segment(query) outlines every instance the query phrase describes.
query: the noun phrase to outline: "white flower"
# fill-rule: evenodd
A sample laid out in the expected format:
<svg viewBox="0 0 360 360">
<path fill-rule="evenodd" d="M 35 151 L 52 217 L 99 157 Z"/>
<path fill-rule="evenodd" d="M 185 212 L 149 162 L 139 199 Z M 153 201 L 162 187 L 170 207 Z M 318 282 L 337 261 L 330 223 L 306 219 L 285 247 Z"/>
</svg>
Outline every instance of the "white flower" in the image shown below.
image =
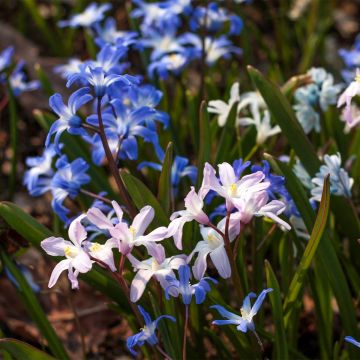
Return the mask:
<svg viewBox="0 0 360 360">
<path fill-rule="evenodd" d="M 228 118 L 231 110 L 234 104 L 240 100 L 239 89 L 239 84 L 240 83 L 236 82 L 232 85 L 230 92 L 230 97 L 228 101 L 229 102 L 226 102 L 222 100 L 213 100 L 209 101 L 207 109 L 209 113 L 213 113 L 218 115 L 218 124 L 221 128 L 222 127 L 226 124 Z"/>
</svg>

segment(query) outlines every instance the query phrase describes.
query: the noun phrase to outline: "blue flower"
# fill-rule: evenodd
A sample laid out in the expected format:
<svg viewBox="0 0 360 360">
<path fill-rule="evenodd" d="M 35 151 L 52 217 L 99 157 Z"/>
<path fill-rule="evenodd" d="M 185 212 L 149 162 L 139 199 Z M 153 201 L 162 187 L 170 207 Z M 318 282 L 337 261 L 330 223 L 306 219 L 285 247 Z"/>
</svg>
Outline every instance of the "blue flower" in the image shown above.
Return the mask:
<svg viewBox="0 0 360 360">
<path fill-rule="evenodd" d="M 117 30 L 115 18 L 110 17 L 106 19 L 103 27 L 101 27 L 100 23 L 95 23 L 94 28 L 97 35 L 95 39 L 96 44 L 101 47 L 108 44 L 119 46 L 123 46 L 127 47 L 136 43 L 136 39 L 138 36 L 137 32 L 131 31 L 121 31 Z"/>
<path fill-rule="evenodd" d="M 161 79 L 168 79 L 169 73 L 173 73 L 175 75 L 179 75 L 182 71 L 188 64 L 191 57 L 187 51 L 181 51 L 183 52 L 174 53 L 169 55 L 165 55 L 158 60 L 153 62 L 149 65 L 148 72 L 150 77 L 154 78 L 156 72 Z"/>
<path fill-rule="evenodd" d="M 143 18 L 141 25 L 141 29 L 143 33 L 147 33 L 149 31 L 153 29 L 157 29 L 162 30 L 165 32 L 172 31 L 180 26 L 181 21 L 178 15 L 181 13 L 182 8 L 180 7 L 175 8 L 174 3 L 170 1 L 161 3 L 157 2 L 150 3 L 143 0 L 133 0 L 133 2 L 137 7 L 131 13 L 132 18 Z M 180 13 L 177 12 L 180 10 Z"/>
<path fill-rule="evenodd" d="M 31 91 L 36 90 L 40 88 L 40 82 L 36 80 L 28 82 L 26 81 L 27 79 L 25 72 L 23 70 L 25 63 L 24 61 L 20 61 L 10 75 L 8 81 L 9 79 L 10 86 L 14 96 L 18 96 L 22 93 L 26 91 Z"/>
<path fill-rule="evenodd" d="M 189 165 L 189 159 L 179 156 L 175 156 L 172 166 L 171 173 L 171 183 L 173 187 L 176 195 L 180 182 L 181 178 L 185 177 L 189 178 L 192 184 L 195 184 L 197 176 L 197 170 L 196 166 Z M 162 170 L 162 164 L 157 163 L 153 162 L 145 161 L 139 164 L 138 167 L 139 170 L 148 167 L 161 172 Z M 164 154 L 163 150 L 158 148 L 157 155 L 162 163 L 164 159 Z"/>
<path fill-rule="evenodd" d="M 56 155 L 55 145 L 50 145 L 47 149 L 46 147 L 42 156 L 32 157 L 28 157 L 25 164 L 31 168 L 25 172 L 23 183 L 27 188 L 31 195 L 36 187 L 40 176 L 44 176 L 50 178 L 54 173 L 52 166 L 53 159 Z"/>
<path fill-rule="evenodd" d="M 206 55 L 206 63 L 210 66 L 214 65 L 221 57 L 227 59 L 231 57 L 231 54 L 240 55 L 241 53 L 241 49 L 233 45 L 233 44 L 224 34 L 221 37 L 215 38 L 208 36 L 205 38 L 204 47 Z M 190 33 L 186 33 L 180 37 L 180 44 L 190 46 L 194 55 L 195 53 L 199 59 L 202 55 L 203 42 L 200 36 Z"/>
<path fill-rule="evenodd" d="M 320 124 L 320 117 L 318 113 L 318 107 L 323 111 L 327 111 L 328 107 L 337 103 L 338 95 L 342 88 L 342 84 L 334 84 L 333 76 L 322 68 L 311 68 L 307 73 L 313 82 L 296 90 L 295 97 L 297 104 L 293 107 L 296 112 L 296 115 L 305 132 L 308 133 L 314 128 L 316 132 L 320 132 L 321 127 Z"/>
<path fill-rule="evenodd" d="M 256 293 L 249 293 L 245 298 L 241 310 L 241 316 L 231 312 L 227 311 L 223 306 L 217 305 L 211 306 L 211 308 L 215 309 L 224 317 L 228 320 L 214 320 L 213 323 L 215 325 L 227 325 L 232 324 L 237 326 L 237 330 L 241 331 L 245 333 L 249 330 L 255 332 L 255 325 L 252 318 L 256 315 L 262 304 L 264 300 L 267 293 L 273 291 L 273 289 L 269 288 L 262 291 L 255 302 L 252 307 L 250 300 L 252 298 L 256 298 Z"/>
<path fill-rule="evenodd" d="M 132 336 L 127 339 L 127 346 L 130 352 L 135 356 L 138 354 L 134 351 L 134 347 L 137 346 L 142 347 L 146 341 L 149 345 L 153 346 L 157 344 L 158 340 L 155 334 L 158 324 L 159 320 L 166 318 L 174 322 L 176 321 L 174 317 L 167 315 L 159 316 L 156 320 L 152 321 L 148 313 L 139 305 L 138 308 L 145 321 L 145 325 L 143 329 L 138 333 Z"/>
<path fill-rule="evenodd" d="M 41 289 L 38 283 L 35 282 L 33 277 L 32 274 L 27 267 L 21 264 L 16 264 L 17 267 L 20 271 L 33 292 L 38 293 L 39 293 Z M 7 267 L 5 267 L 5 272 L 8 278 L 15 286 L 17 288 L 21 291 L 23 290 L 13 275 Z"/>
<path fill-rule="evenodd" d="M 190 284 L 190 267 L 187 265 L 181 265 L 178 270 L 179 276 L 179 280 L 171 276 L 166 276 L 166 280 L 168 281 L 169 285 L 165 290 L 166 299 L 169 300 L 170 297 L 169 292 L 170 289 L 174 297 L 181 295 L 184 305 L 190 305 L 193 295 L 195 295 L 195 303 L 200 304 L 204 302 L 206 297 L 206 293 L 211 290 L 210 286 L 207 281 L 211 281 L 216 284 L 218 284 L 216 280 L 210 277 L 206 277 L 202 278 L 199 282 L 193 285 Z"/>
<path fill-rule="evenodd" d="M 139 136 L 143 138 L 145 142 L 149 142 L 153 143 L 155 147 L 158 146 L 158 137 L 155 129 L 149 129 L 147 122 L 151 123 L 156 120 L 157 112 L 155 109 L 145 106 L 134 109 L 128 108 L 119 100 L 115 99 L 110 102 L 112 110 L 104 111 L 102 115 L 105 129 L 105 133 L 108 139 L 110 148 L 113 152 L 117 152 L 120 145 L 120 152 L 119 154 L 121 159 L 129 159 L 133 160 L 137 159 L 138 153 L 138 149 L 136 137 Z M 97 134 L 89 141 L 94 145 L 93 160 L 96 164 L 100 164 L 105 155 L 104 150 L 102 146 L 100 137 Z M 93 125 L 98 125 L 98 119 L 97 115 L 92 115 L 87 118 L 87 122 Z"/>
<path fill-rule="evenodd" d="M 344 79 L 347 83 L 350 83 L 355 78 L 356 74 L 356 68 L 360 67 L 360 36 L 358 35 L 355 40 L 355 42 L 353 46 L 350 50 L 342 49 L 339 50 L 339 54 L 342 59 L 344 62 L 347 69 L 342 70 L 342 75 Z"/>
<path fill-rule="evenodd" d="M 59 65 L 54 67 L 54 72 L 60 75 L 62 78 L 66 79 L 70 76 L 77 73 L 81 72 L 83 67 L 84 67 L 84 62 L 79 60 L 79 59 L 74 58 L 70 58 L 67 64 Z"/>
<path fill-rule="evenodd" d="M 12 58 L 14 53 L 14 47 L 10 46 L 6 48 L 0 53 L 0 72 L 4 71 L 7 68 L 11 65 Z"/>
<path fill-rule="evenodd" d="M 190 20 L 190 27 L 192 31 L 196 31 L 202 27 L 206 24 L 207 30 L 211 32 L 216 32 L 220 30 L 226 23 L 230 23 L 230 28 L 229 35 L 239 35 L 243 27 L 243 22 L 239 16 L 233 14 L 229 14 L 224 8 L 220 7 L 215 3 L 211 3 L 204 7 L 200 6 L 195 8 L 193 12 L 192 17 Z"/>
<path fill-rule="evenodd" d="M 75 82 L 86 83 L 92 86 L 96 97 L 101 98 L 105 95 L 109 87 L 116 82 L 120 82 L 124 85 L 128 86 L 133 84 L 139 83 L 139 79 L 136 77 L 128 75 L 108 74 L 100 67 L 92 68 L 88 66 L 84 70 L 69 77 L 66 86 L 69 87 Z"/>
<path fill-rule="evenodd" d="M 122 58 L 127 54 L 127 47 L 123 46 L 113 46 L 109 44 L 105 44 L 98 53 L 95 61 L 87 61 L 85 64 L 91 68 L 101 68 L 107 74 L 119 74 L 123 72 L 129 64 L 120 64 L 119 61 Z"/>
<path fill-rule="evenodd" d="M 54 210 L 62 221 L 66 222 L 69 211 L 63 204 L 64 200 L 68 197 L 74 199 L 78 194 L 82 186 L 90 182 L 90 176 L 86 173 L 90 167 L 87 162 L 80 157 L 69 163 L 66 155 L 62 155 L 56 162 L 56 166 L 57 170 L 51 181 L 50 188 L 53 196 L 52 203 L 51 203 Z"/>
<path fill-rule="evenodd" d="M 351 178 L 349 176 L 345 169 L 341 167 L 341 157 L 340 153 L 332 155 L 325 155 L 324 158 L 325 165 L 322 165 L 312 180 L 314 186 L 311 190 L 312 198 L 310 199 L 317 201 L 321 201 L 321 198 L 325 176 L 330 175 L 330 192 L 335 195 L 340 196 L 351 197 L 351 190 L 354 180 Z"/>
<path fill-rule="evenodd" d="M 69 98 L 67 107 L 64 103 L 62 97 L 59 93 L 52 95 L 49 100 L 49 104 L 52 109 L 59 117 L 52 125 L 47 136 L 45 144 L 47 148 L 50 143 L 52 135 L 55 134 L 54 142 L 57 149 L 59 150 L 58 144 L 60 139 L 61 134 L 66 130 L 71 134 L 76 135 L 85 135 L 86 131 L 81 127 L 82 123 L 82 119 L 76 114 L 79 108 L 88 102 L 93 98 L 89 93 L 90 89 L 88 88 L 81 88 L 73 93 Z"/>
<path fill-rule="evenodd" d="M 103 4 L 99 6 L 95 3 L 91 3 L 83 12 L 72 16 L 69 20 L 64 20 L 59 22 L 58 25 L 61 27 L 74 27 L 72 28 L 81 27 L 90 27 L 99 22 L 103 20 L 105 12 L 111 9 L 111 4 Z"/>
<path fill-rule="evenodd" d="M 346 336 L 345 338 L 345 342 L 346 341 L 360 348 L 360 342 L 356 340 L 352 337 L 350 336 Z"/>
</svg>

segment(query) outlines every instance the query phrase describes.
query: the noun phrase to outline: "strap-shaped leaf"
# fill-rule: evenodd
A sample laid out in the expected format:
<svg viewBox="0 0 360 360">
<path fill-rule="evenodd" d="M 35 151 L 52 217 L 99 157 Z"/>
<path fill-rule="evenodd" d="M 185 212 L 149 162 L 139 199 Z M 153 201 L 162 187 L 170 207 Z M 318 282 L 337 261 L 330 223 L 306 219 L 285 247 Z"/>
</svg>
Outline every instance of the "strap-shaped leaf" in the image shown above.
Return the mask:
<svg viewBox="0 0 360 360">
<path fill-rule="evenodd" d="M 199 139 L 200 143 L 199 146 L 199 154 L 197 160 L 198 169 L 197 186 L 200 187 L 202 182 L 203 174 L 204 163 L 210 160 L 211 144 L 210 130 L 209 117 L 206 107 L 206 102 L 202 101 L 200 106 L 199 119 L 199 123 L 200 135 Z"/>
<path fill-rule="evenodd" d="M 120 174 L 123 182 L 127 190 L 135 205 L 139 210 L 144 206 L 149 205 L 153 207 L 156 215 L 154 219 L 154 223 L 158 226 L 168 226 L 169 220 L 166 214 L 158 201 L 152 192 L 148 188 L 146 185 L 141 182 L 141 181 L 124 170 L 121 170 Z"/>
<path fill-rule="evenodd" d="M 16 281 L 18 286 L 16 288 L 21 299 L 29 314 L 46 340 L 51 351 L 55 356 L 61 359 L 69 359 L 69 357 L 61 342 L 47 318 L 35 294 L 21 272 L 4 251 L 1 251 L 1 259 L 4 265 Z"/>
<path fill-rule="evenodd" d="M 17 360 L 55 360 L 55 358 L 40 350 L 24 342 L 14 339 L 9 338 L 0 339 L 0 348 L 8 352 L 11 356 Z"/>
<path fill-rule="evenodd" d="M 285 332 L 285 328 L 283 314 L 279 283 L 278 282 L 270 264 L 266 259 L 265 261 L 265 267 L 267 283 L 267 287 L 273 289 L 269 296 L 273 311 L 273 315 L 276 329 L 275 330 L 275 344 L 273 358 L 285 360 L 289 358 L 287 340 Z"/>
</svg>

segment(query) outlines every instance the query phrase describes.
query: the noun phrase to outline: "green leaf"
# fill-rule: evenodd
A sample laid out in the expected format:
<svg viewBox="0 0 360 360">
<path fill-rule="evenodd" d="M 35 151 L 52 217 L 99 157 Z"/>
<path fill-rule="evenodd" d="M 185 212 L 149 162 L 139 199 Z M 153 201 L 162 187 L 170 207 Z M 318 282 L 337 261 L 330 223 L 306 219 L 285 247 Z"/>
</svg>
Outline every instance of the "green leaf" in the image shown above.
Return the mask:
<svg viewBox="0 0 360 360">
<path fill-rule="evenodd" d="M 222 130 L 221 136 L 219 142 L 217 146 L 217 151 L 215 160 L 215 164 L 218 164 L 224 161 L 228 160 L 229 154 L 231 151 L 231 147 L 234 142 L 233 140 L 236 136 L 235 126 L 237 115 L 237 107 L 238 103 L 236 101 L 232 107 L 227 119 L 226 123 Z"/>
<path fill-rule="evenodd" d="M 140 210 L 143 206 L 149 205 L 153 207 L 156 215 L 154 219 L 154 223 L 158 226 L 168 226 L 169 222 L 168 216 L 166 214 L 158 201 L 152 192 L 148 188 L 145 184 L 144 184 L 138 179 L 130 174 L 126 170 L 121 170 L 120 175 L 123 182 L 136 207 Z"/>
<path fill-rule="evenodd" d="M 39 223 L 31 216 L 16 205 L 8 202 L 0 202 L 0 215 L 10 227 L 16 231 L 20 235 L 34 246 L 40 249 L 40 242 L 46 238 L 54 235 L 49 229 Z M 84 280 L 96 289 L 123 307 L 125 311 L 129 311 L 129 306 L 125 296 L 123 295 L 120 287 L 115 280 L 109 277 L 106 272 L 102 269 L 93 268 L 90 272 L 80 275 Z M 62 258 L 51 258 L 55 260 Z"/>
<path fill-rule="evenodd" d="M 10 354 L 17 360 L 55 360 L 55 358 L 36 348 L 24 342 L 14 339 L 9 338 L 0 339 L 0 349 L 6 350 Z"/>
<path fill-rule="evenodd" d="M 314 226 L 310 238 L 300 262 L 291 282 L 290 287 L 284 302 L 285 323 L 287 326 L 294 303 L 298 298 L 299 294 L 304 284 L 305 276 L 307 271 L 310 266 L 323 234 L 327 222 L 330 204 L 330 188 L 329 175 L 327 175 L 324 180 L 323 190 L 320 205 Z"/>
<path fill-rule="evenodd" d="M 274 289 L 269 295 L 270 301 L 272 306 L 275 325 L 275 344 L 273 358 L 285 360 L 289 358 L 285 328 L 283 317 L 283 313 L 281 299 L 281 294 L 279 285 L 275 275 L 269 262 L 265 259 L 265 267 L 267 282 L 267 287 Z"/>
<path fill-rule="evenodd" d="M 6 255 L 5 251 L 1 251 L 1 259 L 4 265 L 14 278 L 18 285 L 17 290 L 19 295 L 29 314 L 35 322 L 41 333 L 47 341 L 51 352 L 57 357 L 61 359 L 70 359 L 62 344 L 48 320 L 35 294 L 21 272 L 10 258 Z"/>
<path fill-rule="evenodd" d="M 164 160 L 163 162 L 162 169 L 160 176 L 158 191 L 158 199 L 163 208 L 167 214 L 169 214 L 171 207 L 172 190 L 171 181 L 172 164 L 173 158 L 173 144 L 170 142 L 167 147 Z"/>
<path fill-rule="evenodd" d="M 37 75 L 41 84 L 41 88 L 45 95 L 49 97 L 54 94 L 55 91 L 54 90 L 52 84 L 47 75 L 44 71 L 39 63 L 36 63 L 34 67 Z"/>
<path fill-rule="evenodd" d="M 295 151 L 303 165 L 310 175 L 314 175 L 318 170 L 321 164 L 311 143 L 304 132 L 301 126 L 297 120 L 289 102 L 284 94 L 282 94 L 279 88 L 264 77 L 259 71 L 248 65 L 248 71 L 254 84 L 261 94 L 274 120 L 280 127 L 283 133 Z"/>
<path fill-rule="evenodd" d="M 325 229 L 324 240 L 320 241 L 316 259 L 319 263 L 319 270 L 326 274 L 338 304 L 344 328 L 348 333 L 352 333 L 356 336 L 357 331 L 356 326 L 356 317 L 350 292 L 344 273 L 328 232 Z M 288 165 L 267 155 L 264 156 L 269 160 L 275 171 L 286 177 L 286 186 L 298 209 L 309 233 L 312 231 L 315 220 L 315 215 L 309 202 L 306 194 L 298 179 Z"/>
</svg>

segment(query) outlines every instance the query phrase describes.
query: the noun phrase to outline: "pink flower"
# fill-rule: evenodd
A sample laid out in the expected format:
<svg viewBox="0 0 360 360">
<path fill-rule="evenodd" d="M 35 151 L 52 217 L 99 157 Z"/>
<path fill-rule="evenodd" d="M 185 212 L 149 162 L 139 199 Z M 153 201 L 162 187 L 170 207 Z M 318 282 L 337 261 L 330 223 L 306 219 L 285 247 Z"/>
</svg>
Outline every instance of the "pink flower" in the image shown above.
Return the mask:
<svg viewBox="0 0 360 360">
<path fill-rule="evenodd" d="M 88 209 L 87 214 L 88 215 L 86 215 L 88 219 L 92 224 L 96 225 L 99 229 L 104 230 L 109 230 L 115 227 L 115 226 L 110 218 L 101 212 L 101 210 L 95 207 Z M 119 222 L 121 222 L 122 221 L 123 213 L 122 209 L 116 201 L 112 201 L 112 205 Z"/>
<path fill-rule="evenodd" d="M 358 124 L 358 119 L 354 119 L 353 116 L 353 111 L 351 107 L 351 102 L 353 97 L 360 94 L 360 69 L 356 69 L 356 74 L 355 78 L 345 90 L 341 95 L 338 100 L 337 108 L 338 107 L 342 107 L 340 106 L 346 105 L 343 113 L 343 117 L 344 119 L 347 123 L 350 128 L 356 126 L 354 125 Z"/>
<path fill-rule="evenodd" d="M 241 222 L 245 224 L 251 221 L 254 216 L 264 216 L 269 218 L 281 225 L 286 229 L 289 230 L 291 229 L 290 225 L 277 216 L 285 210 L 286 206 L 283 202 L 277 200 L 273 200 L 268 203 L 269 197 L 267 191 L 261 191 L 254 193 L 247 193 L 241 198 L 236 200 L 235 203 L 236 208 L 239 210 L 240 218 Z"/>
<path fill-rule="evenodd" d="M 185 223 L 194 220 L 201 224 L 208 224 L 209 220 L 208 216 L 203 212 L 203 208 L 204 204 L 203 200 L 207 192 L 202 187 L 199 191 L 199 194 L 196 193 L 193 186 L 190 191 L 185 198 L 185 206 L 186 210 L 177 211 L 172 214 L 170 218 L 171 222 L 168 228 L 168 232 L 167 237 L 173 236 L 176 247 L 180 250 L 182 249 L 182 237 L 183 227 Z"/>
<path fill-rule="evenodd" d="M 180 266 L 186 264 L 185 256 L 174 256 L 169 258 L 165 258 L 165 254 L 163 250 L 162 258 L 156 259 L 153 257 L 143 261 L 138 261 L 135 257 L 130 254 L 128 256 L 129 261 L 131 262 L 134 268 L 137 272 L 131 284 L 130 293 L 130 298 L 132 302 L 138 301 L 142 295 L 149 280 L 154 276 L 159 281 L 161 286 L 165 289 L 169 286 L 166 276 L 170 276 L 175 277 L 173 270 L 177 270 Z"/>
<path fill-rule="evenodd" d="M 130 253 L 134 246 L 144 245 L 150 254 L 157 257 L 158 250 L 155 242 L 161 241 L 167 238 L 168 229 L 165 227 L 161 227 L 157 228 L 145 236 L 144 233 L 152 221 L 155 215 L 154 209 L 150 206 L 145 206 L 140 210 L 139 214 L 135 216 L 134 220 L 130 226 L 124 222 L 120 222 L 113 227 L 109 229 L 111 236 L 118 241 L 120 252 L 125 255 Z"/>
<path fill-rule="evenodd" d="M 193 267 L 193 273 L 196 279 L 200 280 L 204 275 L 207 268 L 207 257 L 209 255 L 215 267 L 222 278 L 229 278 L 231 275 L 231 269 L 228 257 L 225 248 L 223 237 L 217 231 L 210 227 L 203 226 L 200 230 L 203 240 L 198 242 L 196 246 L 189 256 L 187 261 L 190 262 L 194 254 L 199 253 Z M 229 234 L 230 242 L 232 242 L 240 232 L 240 223 L 239 212 L 230 215 L 229 230 Z M 225 231 L 226 217 L 218 223 L 217 228 L 224 233 Z"/>
<path fill-rule="evenodd" d="M 216 173 L 212 166 L 208 163 L 205 164 L 204 173 L 204 180 L 203 187 L 208 190 L 213 190 L 219 195 L 225 198 L 227 211 L 231 211 L 234 207 L 236 202 L 247 194 L 252 194 L 264 190 L 270 186 L 269 181 L 263 181 L 265 177 L 264 173 L 262 171 L 258 171 L 249 175 L 245 175 L 240 179 L 237 177 L 233 168 L 229 163 L 224 162 L 218 166 L 219 170 L 219 180 L 216 176 Z"/>
<path fill-rule="evenodd" d="M 57 281 L 60 275 L 64 270 L 68 270 L 68 277 L 71 283 L 73 289 L 78 288 L 78 282 L 77 277 L 79 273 L 85 273 L 91 270 L 93 261 L 90 258 L 87 252 L 83 249 L 82 244 L 87 237 L 87 233 L 81 222 L 85 215 L 81 215 L 73 221 L 70 225 L 68 233 L 70 241 L 65 240 L 60 237 L 49 237 L 41 242 L 41 246 L 50 256 L 65 256 L 66 258 L 58 263 L 53 270 L 48 285 L 49 288 L 53 287 Z"/>
</svg>

